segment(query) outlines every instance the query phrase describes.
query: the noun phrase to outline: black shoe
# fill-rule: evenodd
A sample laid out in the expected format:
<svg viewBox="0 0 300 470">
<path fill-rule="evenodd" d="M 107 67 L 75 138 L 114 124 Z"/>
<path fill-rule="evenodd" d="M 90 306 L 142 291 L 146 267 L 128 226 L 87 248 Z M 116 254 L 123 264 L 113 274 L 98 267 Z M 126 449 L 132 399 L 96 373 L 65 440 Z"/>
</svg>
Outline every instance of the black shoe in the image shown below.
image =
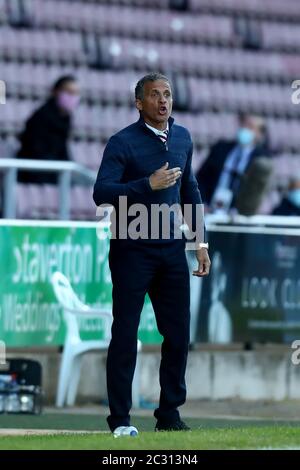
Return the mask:
<svg viewBox="0 0 300 470">
<path fill-rule="evenodd" d="M 190 431 L 191 429 L 180 419 L 176 420 L 176 421 L 169 423 L 158 420 L 156 425 L 155 427 L 155 431 Z"/>
</svg>

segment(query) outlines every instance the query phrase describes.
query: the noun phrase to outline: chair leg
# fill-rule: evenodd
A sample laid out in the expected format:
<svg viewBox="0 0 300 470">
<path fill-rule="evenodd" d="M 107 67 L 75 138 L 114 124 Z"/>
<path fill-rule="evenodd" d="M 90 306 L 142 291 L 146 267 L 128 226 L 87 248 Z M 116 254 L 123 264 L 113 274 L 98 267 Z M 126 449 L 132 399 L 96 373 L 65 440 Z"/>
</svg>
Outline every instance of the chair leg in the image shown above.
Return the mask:
<svg viewBox="0 0 300 470">
<path fill-rule="evenodd" d="M 77 392 L 80 378 L 81 367 L 82 359 L 82 355 L 79 355 L 74 358 L 71 371 L 69 378 L 69 381 L 67 393 L 67 398 L 66 402 L 68 406 L 73 406 L 75 402 Z"/>
<path fill-rule="evenodd" d="M 137 357 L 137 358 L 134 376 L 132 384 L 132 407 L 135 408 L 140 408 L 140 355 L 138 352 Z"/>
<path fill-rule="evenodd" d="M 63 407 L 66 399 L 67 392 L 71 368 L 72 370 L 73 355 L 69 347 L 65 347 L 62 355 L 58 381 L 56 401 L 56 407 Z"/>
</svg>

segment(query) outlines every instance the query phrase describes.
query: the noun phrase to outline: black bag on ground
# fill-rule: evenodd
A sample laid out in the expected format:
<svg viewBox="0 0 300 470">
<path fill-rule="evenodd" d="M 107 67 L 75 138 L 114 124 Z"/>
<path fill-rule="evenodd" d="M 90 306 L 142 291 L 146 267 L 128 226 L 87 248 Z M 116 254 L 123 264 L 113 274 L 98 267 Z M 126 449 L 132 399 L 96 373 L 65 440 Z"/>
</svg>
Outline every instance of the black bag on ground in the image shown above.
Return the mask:
<svg viewBox="0 0 300 470">
<path fill-rule="evenodd" d="M 0 413 L 11 413 L 40 414 L 42 411 L 42 369 L 40 363 L 36 361 L 27 359 L 17 358 L 15 359 L 7 359 L 7 363 L 5 367 L 0 368 Z"/>
</svg>

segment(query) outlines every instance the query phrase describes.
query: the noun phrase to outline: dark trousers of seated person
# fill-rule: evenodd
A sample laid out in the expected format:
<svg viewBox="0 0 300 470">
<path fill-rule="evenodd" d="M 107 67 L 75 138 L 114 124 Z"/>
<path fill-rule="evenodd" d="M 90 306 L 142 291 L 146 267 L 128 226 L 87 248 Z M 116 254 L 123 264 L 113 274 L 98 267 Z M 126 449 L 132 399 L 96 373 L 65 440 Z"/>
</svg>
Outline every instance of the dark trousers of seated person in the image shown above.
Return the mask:
<svg viewBox="0 0 300 470">
<path fill-rule="evenodd" d="M 163 338 L 159 376 L 161 389 L 159 405 L 153 414 L 156 418 L 168 423 L 174 422 L 180 416 L 177 407 L 185 402 L 186 396 L 185 373 L 189 342 L 190 308 L 190 297 L 189 274 L 185 251 L 185 242 L 181 240 L 175 240 L 160 244 L 154 244 L 141 242 L 112 240 L 110 245 L 109 262 L 113 286 L 113 314 L 112 337 L 108 351 L 107 362 L 107 386 L 110 414 L 107 420 L 112 431 L 119 426 L 130 424 L 130 411 L 132 403 L 132 384 L 137 354 L 137 336 L 140 317 L 146 293 L 148 293 L 153 306 L 159 331 Z"/>
</svg>

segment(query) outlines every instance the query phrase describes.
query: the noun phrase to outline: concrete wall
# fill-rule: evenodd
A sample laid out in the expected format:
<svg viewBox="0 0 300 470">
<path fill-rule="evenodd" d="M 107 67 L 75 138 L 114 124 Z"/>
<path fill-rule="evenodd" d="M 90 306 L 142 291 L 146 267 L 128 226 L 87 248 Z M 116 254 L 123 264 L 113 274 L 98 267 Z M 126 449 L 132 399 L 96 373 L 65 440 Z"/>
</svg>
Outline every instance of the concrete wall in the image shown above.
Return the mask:
<svg viewBox="0 0 300 470">
<path fill-rule="evenodd" d="M 288 350 L 278 351 L 260 350 L 262 351 L 190 351 L 186 376 L 189 399 L 229 399 L 236 398 L 248 400 L 267 400 L 300 399 L 300 365 L 293 365 L 291 361 L 291 354 Z M 106 398 L 105 373 L 105 355 L 96 353 L 89 353 L 84 358 L 77 402 L 92 401 L 99 401 Z M 159 383 L 158 374 L 160 358 L 159 352 L 144 352 L 141 358 L 141 396 L 148 401 L 157 400 L 159 395 Z M 46 402 L 53 402 L 56 390 L 60 354 L 54 353 L 42 353 L 40 354 L 9 354 L 9 357 L 26 357 L 39 360 L 43 367 L 43 387 L 46 392 Z"/>
</svg>

